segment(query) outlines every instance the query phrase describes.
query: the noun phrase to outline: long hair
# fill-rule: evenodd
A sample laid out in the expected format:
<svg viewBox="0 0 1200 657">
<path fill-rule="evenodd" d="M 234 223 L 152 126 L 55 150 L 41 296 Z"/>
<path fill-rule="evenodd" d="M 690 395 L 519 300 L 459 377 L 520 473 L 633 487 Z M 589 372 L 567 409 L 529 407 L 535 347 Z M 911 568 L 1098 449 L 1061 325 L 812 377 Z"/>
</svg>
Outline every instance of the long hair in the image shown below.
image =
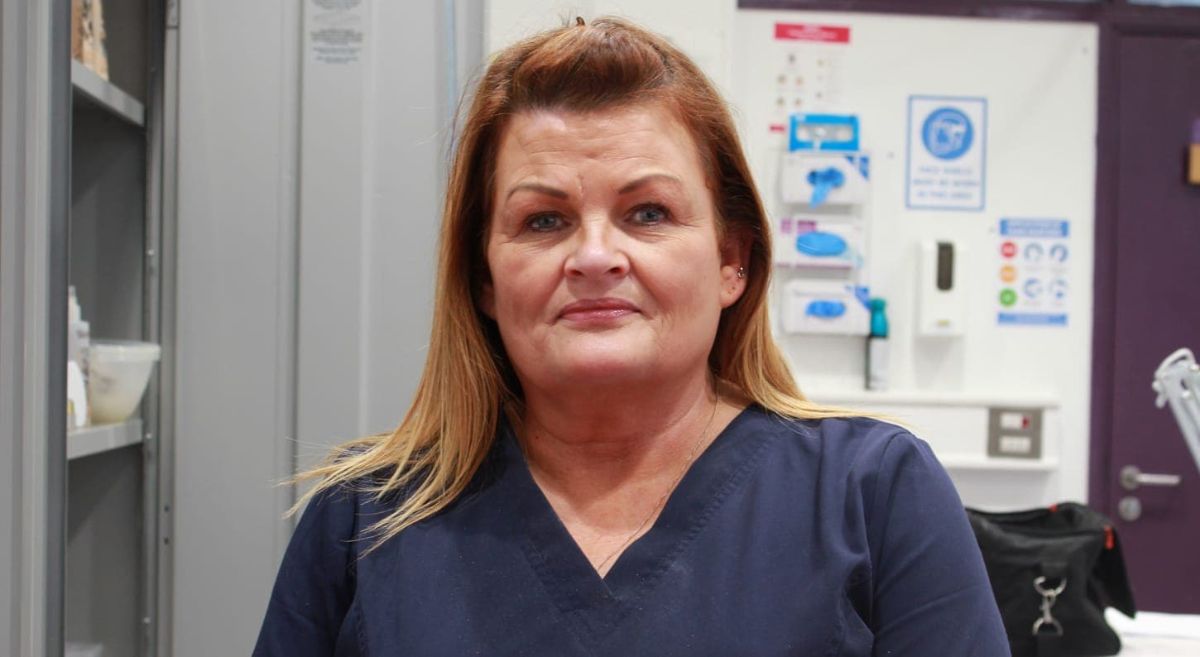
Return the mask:
<svg viewBox="0 0 1200 657">
<path fill-rule="evenodd" d="M 745 290 L 737 302 L 723 310 L 708 365 L 714 378 L 767 410 L 788 417 L 810 419 L 848 415 L 846 411 L 815 406 L 803 397 L 771 335 L 767 309 L 767 293 L 771 266 L 769 226 L 728 109 L 713 85 L 686 55 L 659 36 L 619 19 L 603 18 L 586 25 L 581 21 L 531 37 L 497 53 L 479 81 L 463 124 L 453 158 L 444 202 L 433 323 L 427 359 L 412 405 L 395 432 L 353 440 L 334 450 L 323 464 L 297 476 L 297 480 L 318 480 L 293 511 L 324 490 L 349 485 L 382 498 L 399 492 L 395 509 L 370 529 L 380 544 L 413 524 L 436 514 L 463 493 L 491 448 L 502 412 L 519 418 L 524 399 L 494 323 L 480 311 L 480 292 L 489 275 L 485 250 L 498 145 L 509 119 L 516 113 L 539 110 L 592 112 L 650 102 L 664 104 L 683 125 L 697 144 L 718 215 L 718 233 L 750 245 Z"/>
</svg>

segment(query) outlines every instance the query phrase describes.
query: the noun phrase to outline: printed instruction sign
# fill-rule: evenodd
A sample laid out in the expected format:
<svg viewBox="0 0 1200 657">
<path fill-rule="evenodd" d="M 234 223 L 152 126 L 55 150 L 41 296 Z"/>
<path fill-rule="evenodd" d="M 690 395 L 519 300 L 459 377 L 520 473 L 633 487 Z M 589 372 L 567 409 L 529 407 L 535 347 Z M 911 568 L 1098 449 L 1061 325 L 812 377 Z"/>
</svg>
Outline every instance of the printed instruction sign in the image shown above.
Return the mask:
<svg viewBox="0 0 1200 657">
<path fill-rule="evenodd" d="M 906 188 L 906 205 L 910 209 L 982 211 L 985 207 L 986 167 L 987 101 L 981 98 L 926 96 L 910 96 L 908 111 L 908 142 Z"/>
<path fill-rule="evenodd" d="M 306 16 L 307 47 L 313 61 L 324 64 L 340 65 L 353 64 L 360 61 L 364 45 L 366 29 L 366 9 L 362 0 L 309 0 Z"/>
<path fill-rule="evenodd" d="M 997 252 L 999 262 L 996 273 L 998 282 L 996 300 L 998 304 L 997 322 L 1001 325 L 1067 326 L 1071 288 L 1069 273 L 1071 253 L 1069 221 L 1061 219 L 1038 219 L 1004 218 L 999 221 Z"/>
</svg>

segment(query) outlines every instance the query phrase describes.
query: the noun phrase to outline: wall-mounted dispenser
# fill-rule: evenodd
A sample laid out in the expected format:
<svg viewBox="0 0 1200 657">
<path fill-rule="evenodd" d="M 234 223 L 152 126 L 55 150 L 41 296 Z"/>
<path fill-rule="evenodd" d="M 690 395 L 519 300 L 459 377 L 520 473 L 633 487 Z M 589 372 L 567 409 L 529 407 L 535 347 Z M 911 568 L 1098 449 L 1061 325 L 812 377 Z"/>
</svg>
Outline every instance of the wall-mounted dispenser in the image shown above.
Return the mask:
<svg viewBox="0 0 1200 657">
<path fill-rule="evenodd" d="M 865 243 L 864 228 L 860 222 L 838 217 L 833 218 L 817 215 L 798 215 L 779 218 L 774 223 L 774 260 L 776 265 L 789 268 L 834 269 L 847 270 L 861 265 Z"/>
<path fill-rule="evenodd" d="M 818 281 L 803 279 L 792 279 L 783 286 L 782 313 L 782 330 L 789 334 L 822 334 L 867 335 L 870 317 L 865 289 L 838 280 Z"/>
<path fill-rule="evenodd" d="M 960 336 L 964 333 L 967 297 L 962 272 L 963 255 L 960 246 L 950 241 L 929 241 L 921 243 L 919 255 L 920 263 L 919 267 L 917 329 L 918 334 L 924 336 Z"/>
<path fill-rule="evenodd" d="M 855 153 L 851 154 L 800 152 L 784 154 L 781 176 L 781 194 L 783 203 L 801 205 L 816 208 L 825 205 L 850 205 L 862 203 L 866 195 L 870 161 L 866 155 Z"/>
<path fill-rule="evenodd" d="M 864 271 L 868 238 L 865 205 L 869 196 L 870 157 L 859 149 L 859 123 L 856 115 L 816 114 L 790 114 L 788 135 L 779 152 L 778 203 L 773 214 L 773 257 L 777 275 L 774 290 L 779 306 L 780 329 L 787 334 L 867 335 L 869 320 L 867 284 Z"/>
</svg>

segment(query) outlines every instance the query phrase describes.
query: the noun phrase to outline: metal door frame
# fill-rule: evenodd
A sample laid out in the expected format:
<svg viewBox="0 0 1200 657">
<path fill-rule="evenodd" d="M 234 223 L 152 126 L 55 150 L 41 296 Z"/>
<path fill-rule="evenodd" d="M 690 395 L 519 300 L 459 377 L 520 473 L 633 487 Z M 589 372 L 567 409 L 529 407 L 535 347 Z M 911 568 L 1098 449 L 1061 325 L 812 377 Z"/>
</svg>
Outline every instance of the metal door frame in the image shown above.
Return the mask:
<svg viewBox="0 0 1200 657">
<path fill-rule="evenodd" d="M 144 600 L 143 655 L 150 657 L 170 655 L 172 643 L 174 550 L 173 539 L 175 415 L 176 269 L 178 133 L 179 0 L 151 0 L 150 4 L 150 76 L 147 87 L 147 138 L 146 253 L 145 332 L 148 340 L 160 344 L 163 353 L 147 395 L 144 410 L 147 430 L 144 457 Z"/>
<path fill-rule="evenodd" d="M 1098 154 L 1097 164 L 1092 385 L 1091 390 L 1091 446 L 1089 464 L 1089 501 L 1111 514 L 1115 514 L 1112 493 L 1117 483 L 1112 476 L 1113 404 L 1114 351 L 1116 344 L 1115 330 L 1117 282 L 1115 266 L 1117 255 L 1119 153 L 1121 39 L 1134 36 L 1177 37 L 1200 38 L 1200 8 L 1166 14 L 1156 12 L 1131 14 L 1101 25 L 1099 108 L 1097 144 Z M 1145 372 L 1147 408 L 1155 396 L 1150 387 L 1154 372 Z"/>
</svg>

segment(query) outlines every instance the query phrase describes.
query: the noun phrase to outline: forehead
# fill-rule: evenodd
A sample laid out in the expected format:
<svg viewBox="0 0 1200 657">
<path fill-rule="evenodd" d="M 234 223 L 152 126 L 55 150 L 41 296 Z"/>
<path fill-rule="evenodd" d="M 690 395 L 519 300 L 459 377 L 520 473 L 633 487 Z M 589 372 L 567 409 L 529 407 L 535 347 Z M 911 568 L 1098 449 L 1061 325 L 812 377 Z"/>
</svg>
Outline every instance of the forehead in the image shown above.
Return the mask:
<svg viewBox="0 0 1200 657">
<path fill-rule="evenodd" d="M 688 130 L 672 111 L 657 102 L 589 112 L 554 110 L 536 110 L 517 113 L 509 121 L 501 136 L 497 153 L 495 175 L 499 192 L 507 185 L 528 177 L 571 175 L 570 169 L 585 169 L 591 175 L 622 175 L 647 167 L 665 168 L 681 178 L 703 181 L 703 169 L 696 144 Z"/>
</svg>

